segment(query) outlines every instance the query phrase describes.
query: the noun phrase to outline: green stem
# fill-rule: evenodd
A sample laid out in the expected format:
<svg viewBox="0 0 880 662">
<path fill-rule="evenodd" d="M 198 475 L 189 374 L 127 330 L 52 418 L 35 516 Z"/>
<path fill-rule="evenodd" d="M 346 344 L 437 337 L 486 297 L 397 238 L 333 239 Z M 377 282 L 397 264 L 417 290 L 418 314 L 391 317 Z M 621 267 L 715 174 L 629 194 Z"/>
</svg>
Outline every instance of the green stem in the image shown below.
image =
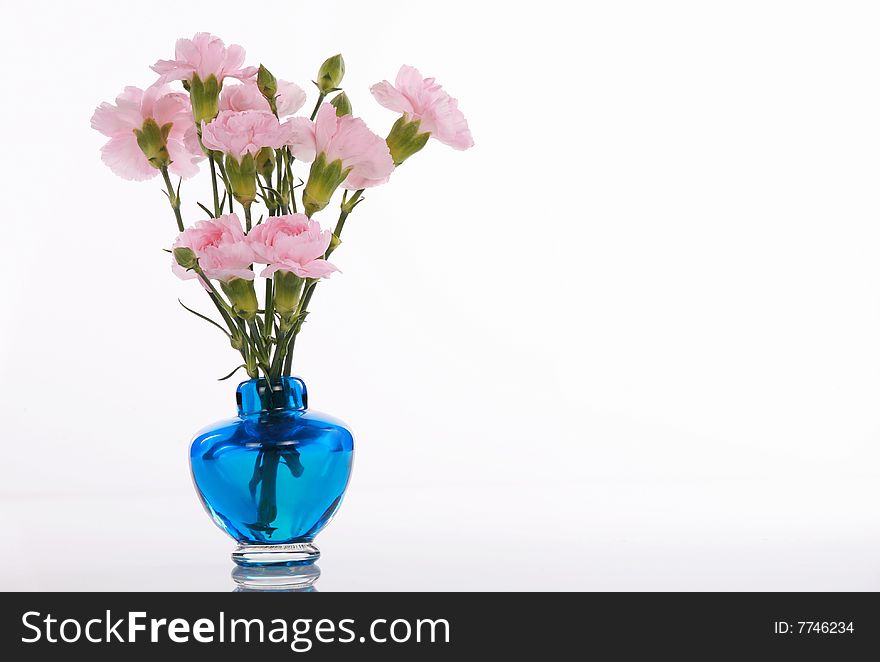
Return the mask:
<svg viewBox="0 0 880 662">
<path fill-rule="evenodd" d="M 216 168 L 214 156 L 209 153 L 210 170 L 211 174 L 213 198 L 214 210 L 215 217 L 222 215 L 222 210 L 220 207 L 220 201 L 218 189 Z"/>
<path fill-rule="evenodd" d="M 326 96 L 322 91 L 319 95 L 317 102 L 311 114 L 310 119 L 312 121 L 314 121 L 318 111 Z"/>
<path fill-rule="evenodd" d="M 180 200 L 179 196 L 175 191 L 173 186 L 166 166 L 162 166 L 160 169 L 165 183 L 169 200 L 170 203 L 175 215 L 178 228 L 180 232 L 184 232 L 184 227 L 180 210 Z"/>
<path fill-rule="evenodd" d="M 274 319 L 274 307 L 273 284 L 272 278 L 268 277 L 266 280 L 264 310 L 264 335 L 267 339 L 271 336 L 273 328 L 272 324 Z"/>
<path fill-rule="evenodd" d="M 248 335 L 244 321 L 240 318 L 235 318 L 241 334 L 245 342 L 242 350 L 245 361 L 247 373 L 253 380 L 259 376 L 256 358 L 257 354 L 253 339 Z"/>
<path fill-rule="evenodd" d="M 244 206 L 244 210 L 246 226 L 246 232 L 250 232 L 252 227 L 251 210 L 251 206 L 252 205 L 248 204 Z"/>
<path fill-rule="evenodd" d="M 344 199 L 338 220 L 333 233 L 338 240 L 340 238 L 346 220 L 358 203 L 365 189 L 358 189 L 350 199 Z M 324 259 L 328 259 L 334 250 L 336 246 L 330 245 L 325 253 Z"/>
<path fill-rule="evenodd" d="M 266 342 L 259 327 L 258 321 L 253 320 L 249 322 L 249 327 L 251 331 L 251 337 L 257 354 L 259 366 L 263 369 L 268 379 L 269 375 L 269 355 Z"/>
<path fill-rule="evenodd" d="M 289 147 L 285 147 L 284 153 L 285 155 L 284 159 L 285 163 L 287 181 L 288 183 L 289 199 L 292 213 L 297 213 L 296 199 L 294 194 L 294 190 L 292 166 L 293 157 Z"/>
<path fill-rule="evenodd" d="M 287 212 L 286 206 L 282 204 L 281 196 L 283 191 L 284 175 L 284 167 L 283 163 L 284 159 L 284 151 L 280 148 L 276 150 L 276 179 L 278 183 L 277 193 L 278 191 L 277 199 L 279 207 L 277 214 L 279 215 L 288 213 Z"/>
<path fill-rule="evenodd" d="M 227 193 L 227 197 L 229 202 L 229 213 L 233 213 L 233 195 L 232 188 L 230 183 L 226 172 L 225 167 L 219 159 L 217 165 L 224 183 L 225 188 Z"/>
<path fill-rule="evenodd" d="M 267 176 L 263 176 L 267 187 L 265 188 L 260 184 L 261 191 L 264 197 L 264 200 L 270 216 L 276 215 L 280 207 L 280 201 L 277 196 L 273 187 L 273 182 L 271 174 Z M 259 184 L 259 175 L 257 180 Z"/>
<path fill-rule="evenodd" d="M 342 211 L 340 214 L 339 218 L 333 232 L 334 235 L 338 238 L 341 233 L 344 226 L 345 221 L 349 215 L 348 212 Z M 325 254 L 325 259 L 327 259 L 331 253 L 336 249 L 331 244 L 328 248 Z"/>
<path fill-rule="evenodd" d="M 278 337 L 276 351 L 272 363 L 271 368 L 273 375 L 277 375 L 282 366 L 282 359 L 286 360 L 286 351 L 288 347 L 288 343 L 292 335 L 292 328 L 286 326 L 283 319 L 281 325 L 278 329 Z"/>
</svg>

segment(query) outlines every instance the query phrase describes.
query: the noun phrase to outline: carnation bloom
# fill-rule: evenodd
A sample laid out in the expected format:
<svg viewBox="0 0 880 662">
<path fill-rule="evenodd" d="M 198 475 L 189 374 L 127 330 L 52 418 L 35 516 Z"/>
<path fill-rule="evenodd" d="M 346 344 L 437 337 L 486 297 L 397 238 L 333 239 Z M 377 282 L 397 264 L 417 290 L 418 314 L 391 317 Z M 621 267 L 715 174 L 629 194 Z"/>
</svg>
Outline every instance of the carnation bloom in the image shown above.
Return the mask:
<svg viewBox="0 0 880 662">
<path fill-rule="evenodd" d="M 306 93 L 295 83 L 279 80 L 278 79 L 277 84 L 276 105 L 279 117 L 283 117 L 291 115 L 295 113 L 302 108 L 306 101 Z"/>
<path fill-rule="evenodd" d="M 196 33 L 193 39 L 177 39 L 174 60 L 159 60 L 151 68 L 160 75 L 160 82 L 168 82 L 176 80 L 192 81 L 193 76 L 198 76 L 200 80 L 205 81 L 213 74 L 220 84 L 227 76 L 243 80 L 253 77 L 257 72 L 256 67 L 242 67 L 246 53 L 241 46 L 233 44 L 227 48 L 221 39 L 208 33 Z"/>
<path fill-rule="evenodd" d="M 160 128 L 171 123 L 171 128 L 165 142 L 170 160 L 169 171 L 181 177 L 190 177 L 198 172 L 197 162 L 204 158 L 192 119 L 190 102 L 186 94 L 171 92 L 166 85 L 158 83 L 144 90 L 129 85 L 116 99 L 116 105 L 104 102 L 96 109 L 91 119 L 91 126 L 111 139 L 101 149 L 102 159 L 115 174 L 130 180 L 145 180 L 154 177 L 158 172 L 156 167 L 152 165 L 139 145 L 135 131 L 142 130 L 147 120 L 153 120 Z"/>
<path fill-rule="evenodd" d="M 270 111 L 269 103 L 260 91 L 256 84 L 250 81 L 247 81 L 241 84 L 224 86 L 219 97 L 219 111 L 225 111 L 240 112 L 248 110 Z"/>
<path fill-rule="evenodd" d="M 323 153 L 328 164 L 338 160 L 342 161 L 342 171 L 349 171 L 341 186 L 350 190 L 355 190 L 375 186 L 386 182 L 394 168 L 386 141 L 368 129 L 363 120 L 348 115 L 337 117 L 335 108 L 329 104 L 322 104 L 314 122 L 302 117 L 293 118 L 286 123 L 290 128 L 290 146 L 295 157 L 309 163 Z"/>
<path fill-rule="evenodd" d="M 191 249 L 199 260 L 199 266 L 207 278 L 222 281 L 227 281 L 235 277 L 252 281 L 255 277 L 250 265 L 255 261 L 255 255 L 246 238 L 239 219 L 236 214 L 226 214 L 213 219 L 201 220 L 177 236 L 173 248 L 185 247 Z M 196 278 L 197 274 L 193 271 L 187 271 L 174 261 L 171 266 L 175 274 L 182 279 Z"/>
<path fill-rule="evenodd" d="M 246 81 L 239 85 L 224 86 L 219 96 L 219 110 L 239 112 L 249 110 L 272 112 L 269 103 L 260 91 L 257 85 L 251 81 Z M 304 105 L 306 98 L 305 92 L 296 84 L 278 80 L 277 84 L 276 105 L 279 118 L 294 114 Z"/>
<path fill-rule="evenodd" d="M 239 160 L 247 154 L 255 155 L 263 147 L 279 148 L 285 144 L 290 134 L 289 128 L 281 125 L 276 117 L 269 110 L 246 110 L 242 111 L 224 110 L 219 113 L 216 118 L 209 123 L 202 122 L 202 142 L 206 148 L 219 151 L 232 156 Z"/>
<path fill-rule="evenodd" d="M 269 277 L 277 271 L 289 271 L 302 278 L 320 278 L 328 276 L 338 269 L 324 258 L 332 238 L 332 233 L 328 230 L 322 231 L 319 223 L 310 219 L 303 214 L 292 214 L 272 217 L 254 228 L 246 237 L 256 257 L 255 261 L 269 265 L 259 274 L 264 277 Z"/>
<path fill-rule="evenodd" d="M 420 131 L 430 133 L 432 137 L 456 149 L 463 150 L 473 146 L 473 141 L 466 119 L 459 109 L 457 100 L 449 96 L 433 78 L 424 78 L 416 68 L 403 64 L 398 74 L 394 85 L 385 80 L 372 86 L 371 91 L 373 95 L 382 106 L 396 112 L 402 113 L 412 120 L 420 120 Z"/>
</svg>

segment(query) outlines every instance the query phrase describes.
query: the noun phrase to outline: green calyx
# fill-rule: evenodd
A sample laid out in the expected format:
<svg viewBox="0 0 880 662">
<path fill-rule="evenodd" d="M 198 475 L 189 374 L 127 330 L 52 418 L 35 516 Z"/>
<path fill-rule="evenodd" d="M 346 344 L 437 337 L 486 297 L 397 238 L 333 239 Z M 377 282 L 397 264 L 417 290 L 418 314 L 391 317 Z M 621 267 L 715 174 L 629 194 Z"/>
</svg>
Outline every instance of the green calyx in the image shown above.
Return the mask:
<svg viewBox="0 0 880 662">
<path fill-rule="evenodd" d="M 271 178 L 275 168 L 276 160 L 275 150 L 269 147 L 262 147 L 257 153 L 254 159 L 256 171 L 260 173 L 265 178 Z"/>
<path fill-rule="evenodd" d="M 244 206 L 250 206 L 256 198 L 256 178 L 257 170 L 254 156 L 248 153 L 243 156 L 240 161 L 230 154 L 226 154 L 225 163 L 226 173 L 235 199 Z"/>
<path fill-rule="evenodd" d="M 235 314 L 245 320 L 250 321 L 256 318 L 258 307 L 258 303 L 254 287 L 253 281 L 235 277 L 227 281 L 220 281 L 221 288 L 230 300 Z"/>
<path fill-rule="evenodd" d="M 330 103 L 336 110 L 336 115 L 339 117 L 352 114 L 352 107 L 349 99 L 345 92 L 341 92 L 332 99 Z"/>
<path fill-rule="evenodd" d="M 274 303 L 275 307 L 275 311 L 281 315 L 283 319 L 289 319 L 297 310 L 303 287 L 304 280 L 292 272 L 279 270 L 275 272 L 274 277 L 275 298 Z"/>
<path fill-rule="evenodd" d="M 167 140 L 172 128 L 172 123 L 168 123 L 160 127 L 154 119 L 148 117 L 144 122 L 141 129 L 134 129 L 138 145 L 152 166 L 157 169 L 169 166 L 171 161 L 167 146 Z"/>
<path fill-rule="evenodd" d="M 386 140 L 394 165 L 398 166 L 411 156 L 421 150 L 425 145 L 430 137 L 430 132 L 420 133 L 420 120 L 411 120 L 405 113 L 394 124 Z"/>
<path fill-rule="evenodd" d="M 334 90 L 339 88 L 345 73 L 345 64 L 341 53 L 326 59 L 319 69 L 317 80 L 315 82 L 321 93 L 326 94 Z"/>
<path fill-rule="evenodd" d="M 302 195 L 306 215 L 310 217 L 327 206 L 335 190 L 343 183 L 350 172 L 352 168 L 343 168 L 342 161 L 338 159 L 328 163 L 325 154 L 321 153 L 312 164 L 307 182 Z"/>
<path fill-rule="evenodd" d="M 219 96 L 221 85 L 214 74 L 209 75 L 204 82 L 196 73 L 186 86 L 189 92 L 195 122 L 199 127 L 203 121 L 209 122 L 217 116 L 218 110 Z"/>
</svg>

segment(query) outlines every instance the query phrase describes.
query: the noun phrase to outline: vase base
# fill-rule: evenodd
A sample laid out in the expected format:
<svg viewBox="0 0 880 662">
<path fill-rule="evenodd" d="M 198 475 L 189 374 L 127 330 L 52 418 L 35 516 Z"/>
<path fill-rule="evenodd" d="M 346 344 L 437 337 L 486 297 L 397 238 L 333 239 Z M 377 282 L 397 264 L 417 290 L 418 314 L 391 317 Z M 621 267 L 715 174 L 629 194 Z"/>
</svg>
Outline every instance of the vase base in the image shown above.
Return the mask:
<svg viewBox="0 0 880 662">
<path fill-rule="evenodd" d="M 232 559 L 237 565 L 248 568 L 281 567 L 289 567 L 313 564 L 320 556 L 320 552 L 317 546 L 310 543 L 296 543 L 269 545 L 240 544 L 232 554 Z"/>
<path fill-rule="evenodd" d="M 237 585 L 236 592 L 291 591 L 298 592 L 316 590 L 312 586 L 317 580 L 321 573 L 320 568 L 312 563 L 307 565 L 285 566 L 280 565 L 270 566 L 256 566 L 250 567 L 236 566 L 232 572 L 232 577 Z"/>
</svg>

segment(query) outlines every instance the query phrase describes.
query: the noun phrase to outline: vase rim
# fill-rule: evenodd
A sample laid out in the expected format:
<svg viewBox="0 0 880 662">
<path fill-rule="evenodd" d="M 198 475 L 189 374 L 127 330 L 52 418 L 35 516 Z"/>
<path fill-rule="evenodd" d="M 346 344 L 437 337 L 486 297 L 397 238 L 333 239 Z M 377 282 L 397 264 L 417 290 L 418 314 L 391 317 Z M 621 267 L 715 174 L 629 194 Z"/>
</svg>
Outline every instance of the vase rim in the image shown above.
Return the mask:
<svg viewBox="0 0 880 662">
<path fill-rule="evenodd" d="M 293 376 L 283 376 L 269 381 L 265 378 L 250 379 L 239 384 L 236 393 L 236 398 L 239 416 L 244 417 L 265 414 L 303 411 L 307 410 L 307 391 L 305 383 L 301 378 Z"/>
</svg>

